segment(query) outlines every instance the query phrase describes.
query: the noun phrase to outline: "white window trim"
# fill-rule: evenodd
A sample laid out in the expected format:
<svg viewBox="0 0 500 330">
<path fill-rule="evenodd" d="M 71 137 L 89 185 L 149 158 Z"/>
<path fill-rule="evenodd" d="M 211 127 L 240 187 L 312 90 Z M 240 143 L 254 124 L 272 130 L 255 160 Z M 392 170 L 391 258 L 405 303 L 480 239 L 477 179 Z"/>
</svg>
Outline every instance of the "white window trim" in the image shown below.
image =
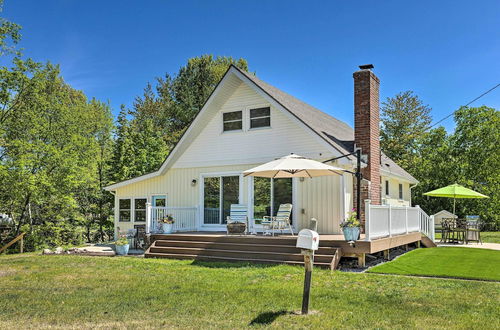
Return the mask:
<svg viewBox="0 0 500 330">
<path fill-rule="evenodd" d="M 245 109 L 240 109 L 242 110 L 234 110 L 221 112 L 221 129 L 222 133 L 242 132 L 245 131 Z M 225 131 L 224 128 L 224 124 L 226 123 L 235 122 L 239 122 L 241 121 L 242 123 L 242 128 L 240 129 L 231 130 Z M 241 119 L 237 120 L 229 120 L 225 121 L 224 118 L 224 114 L 229 113 L 233 113 L 235 112 L 241 112 Z"/>
<path fill-rule="evenodd" d="M 264 129 L 268 129 L 272 127 L 272 121 L 271 117 L 272 109 L 270 105 L 265 105 L 261 106 L 256 106 L 248 107 L 247 112 L 248 110 L 248 130 L 250 131 Z M 269 118 L 270 122 L 269 126 L 258 127 L 252 128 L 251 125 L 251 120 L 254 119 L 262 119 L 264 118 Z M 251 115 L 251 110 L 259 109 L 263 109 L 261 108 L 269 108 L 269 116 L 261 116 L 252 118 Z"/>
<path fill-rule="evenodd" d="M 145 199 L 146 201 L 146 208 L 144 209 L 147 213 L 147 209 L 148 197 L 146 196 L 140 196 L 138 197 L 133 197 L 132 199 L 131 206 L 133 206 L 132 211 L 133 216 L 131 220 L 131 222 L 135 224 L 135 223 L 142 224 L 146 222 L 147 221 L 138 221 L 134 220 L 137 218 L 135 217 L 136 209 L 135 200 L 138 199 Z"/>
<path fill-rule="evenodd" d="M 133 217 L 133 201 L 134 197 L 122 196 L 121 197 L 117 197 L 118 200 L 117 201 L 118 210 L 117 217 L 117 223 L 133 223 L 134 218 Z M 126 211 L 126 209 L 121 209 L 120 206 L 120 200 L 125 200 L 128 199 L 130 200 L 130 209 L 128 209 L 130 212 L 130 220 L 128 221 L 121 221 L 120 216 L 120 212 L 122 211 Z"/>
<path fill-rule="evenodd" d="M 225 224 L 205 224 L 204 221 L 204 179 L 208 177 L 239 176 L 239 182 L 238 203 L 241 204 L 243 200 L 243 173 L 239 171 L 231 171 L 229 172 L 221 172 L 205 173 L 201 173 L 199 177 L 199 202 L 200 200 L 199 207 L 198 217 L 197 224 L 198 222 L 197 228 L 199 229 L 201 228 L 209 230 L 219 230 L 223 228 L 227 228 Z"/>
<path fill-rule="evenodd" d="M 166 193 L 153 193 L 149 195 L 149 204 L 150 202 L 152 207 L 153 205 L 153 197 L 165 197 L 165 204 L 167 208 L 168 206 L 168 194 Z"/>
<path fill-rule="evenodd" d="M 298 231 L 299 225 L 298 210 L 299 212 L 298 197 L 298 183 L 297 178 L 292 178 L 292 219 L 293 217 L 292 229 L 296 232 Z M 248 212 L 249 222 L 254 220 L 254 177 L 249 175 L 248 180 Z M 272 206 L 273 202 L 273 186 L 271 183 L 271 190 L 270 188 L 271 198 L 271 212 L 273 212 Z"/>
</svg>

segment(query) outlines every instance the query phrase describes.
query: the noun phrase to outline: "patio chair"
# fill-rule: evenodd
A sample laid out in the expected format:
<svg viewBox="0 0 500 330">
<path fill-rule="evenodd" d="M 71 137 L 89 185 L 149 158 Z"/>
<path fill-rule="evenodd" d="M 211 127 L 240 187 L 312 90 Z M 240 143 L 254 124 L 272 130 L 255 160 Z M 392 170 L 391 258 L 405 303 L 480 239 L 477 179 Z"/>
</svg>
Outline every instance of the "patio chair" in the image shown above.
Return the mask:
<svg viewBox="0 0 500 330">
<path fill-rule="evenodd" d="M 291 235 L 294 236 L 294 235 L 290 220 L 293 204 L 281 204 L 277 212 L 276 216 L 273 217 L 265 216 L 262 222 L 263 228 L 271 231 L 271 235 L 274 236 L 275 230 L 279 230 L 283 233 L 284 230 L 290 230 Z"/>
<path fill-rule="evenodd" d="M 466 222 L 466 228 L 465 241 L 467 245 L 469 241 L 475 241 L 482 244 L 482 242 L 480 236 L 479 222 L 478 219 L 467 219 Z"/>
<path fill-rule="evenodd" d="M 231 204 L 230 210 L 230 214 L 227 218 L 227 224 L 226 226 L 227 234 L 246 234 L 248 229 L 248 222 L 247 211 L 248 209 L 246 205 L 238 204 Z"/>
</svg>

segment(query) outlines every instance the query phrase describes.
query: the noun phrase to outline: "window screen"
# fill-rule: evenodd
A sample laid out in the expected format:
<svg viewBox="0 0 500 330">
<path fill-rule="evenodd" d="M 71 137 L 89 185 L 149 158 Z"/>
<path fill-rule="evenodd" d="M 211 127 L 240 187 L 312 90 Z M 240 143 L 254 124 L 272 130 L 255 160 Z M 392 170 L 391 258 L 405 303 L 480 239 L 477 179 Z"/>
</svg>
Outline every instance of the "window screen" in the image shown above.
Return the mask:
<svg viewBox="0 0 500 330">
<path fill-rule="evenodd" d="M 242 111 L 234 111 L 236 112 L 231 112 L 223 113 L 223 131 L 241 130 L 242 128 Z"/>
<path fill-rule="evenodd" d="M 269 106 L 264 108 L 250 109 L 250 128 L 270 127 L 270 110 Z"/>
</svg>

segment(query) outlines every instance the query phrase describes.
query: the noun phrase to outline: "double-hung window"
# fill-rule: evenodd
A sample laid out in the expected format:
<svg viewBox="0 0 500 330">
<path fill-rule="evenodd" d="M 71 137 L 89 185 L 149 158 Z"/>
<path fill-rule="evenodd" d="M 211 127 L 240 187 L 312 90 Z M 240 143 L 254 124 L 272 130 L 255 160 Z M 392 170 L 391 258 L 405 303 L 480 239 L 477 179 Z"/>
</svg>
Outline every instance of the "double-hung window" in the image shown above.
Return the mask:
<svg viewBox="0 0 500 330">
<path fill-rule="evenodd" d="M 134 221 L 137 222 L 145 222 L 146 220 L 146 201 L 148 201 L 144 198 L 136 198 L 134 201 Z"/>
<path fill-rule="evenodd" d="M 131 200 L 129 199 L 119 199 L 119 221 L 122 222 L 130 222 L 131 220 Z"/>
<path fill-rule="evenodd" d="M 242 122 L 242 111 L 235 111 L 233 112 L 229 112 L 223 113 L 223 132 L 227 131 L 242 130 L 243 127 Z"/>
<path fill-rule="evenodd" d="M 270 127 L 271 122 L 270 113 L 270 109 L 269 107 L 266 107 L 262 108 L 250 109 L 250 128 Z"/>
<path fill-rule="evenodd" d="M 389 182 L 387 179 L 385 182 L 385 193 L 388 197 L 389 195 Z"/>
<path fill-rule="evenodd" d="M 400 183 L 399 186 L 399 199 L 402 200 L 403 198 L 403 184 Z"/>
</svg>

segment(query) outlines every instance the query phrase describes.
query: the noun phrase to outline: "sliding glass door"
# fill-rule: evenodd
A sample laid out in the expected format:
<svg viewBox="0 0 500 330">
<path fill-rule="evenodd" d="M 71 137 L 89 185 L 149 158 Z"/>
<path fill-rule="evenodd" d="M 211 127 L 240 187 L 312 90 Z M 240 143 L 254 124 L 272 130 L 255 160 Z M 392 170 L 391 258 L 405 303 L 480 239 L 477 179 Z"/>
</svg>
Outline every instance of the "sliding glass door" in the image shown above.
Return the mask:
<svg viewBox="0 0 500 330">
<path fill-rule="evenodd" d="M 263 218 L 265 216 L 275 216 L 279 208 L 280 204 L 293 203 L 293 188 L 292 179 L 290 178 L 271 179 L 267 178 L 254 177 L 254 185 L 253 189 L 254 195 L 254 218 L 259 219 Z"/>
<path fill-rule="evenodd" d="M 212 177 L 205 177 L 203 182 L 204 202 L 204 214 L 203 223 L 209 225 L 216 225 L 225 224 L 227 221 L 227 216 L 229 216 L 231 204 L 239 204 L 239 194 L 240 176 L 214 176 Z"/>
</svg>

